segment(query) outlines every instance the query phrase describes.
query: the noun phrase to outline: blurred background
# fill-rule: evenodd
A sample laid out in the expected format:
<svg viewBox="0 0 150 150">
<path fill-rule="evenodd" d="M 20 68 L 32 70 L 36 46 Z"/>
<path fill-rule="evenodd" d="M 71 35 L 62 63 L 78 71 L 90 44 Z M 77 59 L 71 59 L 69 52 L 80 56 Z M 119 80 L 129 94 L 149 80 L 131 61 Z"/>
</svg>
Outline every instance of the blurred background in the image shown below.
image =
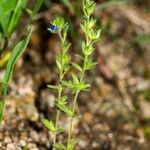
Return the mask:
<svg viewBox="0 0 150 150">
<path fill-rule="evenodd" d="M 74 122 L 74 135 L 80 139 L 77 145 L 77 149 L 82 150 L 150 150 L 150 59 L 150 0 L 95 0 L 96 6 L 94 16 L 97 20 L 97 27 L 102 29 L 102 34 L 100 40 L 95 44 L 96 52 L 92 57 L 98 62 L 97 66 L 86 74 L 86 81 L 91 84 L 91 91 L 87 93 L 83 92 L 80 95 L 78 101 L 78 115 Z M 83 38 L 83 34 L 80 28 L 80 24 L 82 19 L 82 4 L 81 0 L 44 0 L 34 18 L 31 17 L 31 11 L 37 0 L 28 0 L 27 4 L 23 9 L 11 36 L 7 37 L 7 45 L 0 60 L 0 79 L 3 75 L 6 67 L 6 62 L 8 54 L 12 51 L 14 45 L 24 37 L 26 33 L 26 29 L 29 25 L 33 25 L 33 33 L 28 46 L 23 56 L 19 60 L 16 65 L 12 80 L 9 86 L 8 94 L 6 104 L 6 109 L 3 122 L 0 128 L 0 149 L 13 150 L 50 150 L 52 145 L 51 140 L 51 135 L 47 129 L 43 126 L 42 121 L 43 118 L 55 119 L 55 110 L 54 105 L 56 94 L 54 91 L 47 88 L 47 84 L 56 84 L 58 79 L 58 70 L 54 60 L 59 51 L 59 39 L 56 34 L 50 33 L 47 29 L 53 19 L 57 16 L 63 16 L 70 26 L 68 37 L 68 41 L 72 43 L 69 53 L 74 61 L 81 63 L 74 54 L 81 54 L 81 41 Z M 62 115 L 60 123 L 67 130 L 67 125 L 68 120 L 65 115 Z M 65 141 L 67 134 L 59 135 L 59 140 Z M 6 38 L 3 40 L 0 35 L 0 42 L 2 47 L 2 42 L 6 44 Z M 71 70 L 73 73 L 77 70 Z"/>
</svg>

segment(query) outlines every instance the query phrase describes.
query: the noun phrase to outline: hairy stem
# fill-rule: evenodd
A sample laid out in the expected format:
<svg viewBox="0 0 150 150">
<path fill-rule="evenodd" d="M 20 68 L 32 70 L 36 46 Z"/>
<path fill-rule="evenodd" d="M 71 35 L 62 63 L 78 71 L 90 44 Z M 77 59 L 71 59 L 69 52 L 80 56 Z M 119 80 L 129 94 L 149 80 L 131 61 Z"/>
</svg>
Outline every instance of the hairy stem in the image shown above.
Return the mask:
<svg viewBox="0 0 150 150">
<path fill-rule="evenodd" d="M 58 97 L 57 101 L 59 102 L 61 98 L 62 94 L 62 85 L 61 82 L 63 78 L 63 66 L 60 70 L 59 79 L 59 86 L 61 89 L 61 90 L 58 91 Z M 59 121 L 60 115 L 60 111 L 61 110 L 57 109 L 56 116 L 55 127 L 57 130 Z M 57 138 L 57 132 L 55 132 L 53 143 L 54 144 L 56 142 Z M 59 36 L 61 40 L 61 35 L 59 32 Z M 55 150 L 54 146 L 53 149 L 54 150 Z"/>
<path fill-rule="evenodd" d="M 68 134 L 68 141 L 67 141 L 67 145 L 69 145 L 70 142 L 71 141 L 72 135 L 73 133 L 72 133 L 73 132 L 73 120 L 74 120 L 74 117 L 71 118 L 71 120 L 70 120 L 70 124 L 69 124 L 69 134 Z M 80 91 L 76 92 L 75 96 L 74 96 L 74 99 L 73 99 L 73 107 L 72 110 L 73 110 L 73 115 L 74 114 L 77 106 L 77 99 L 78 99 L 78 95 L 79 95 Z M 80 75 L 80 81 L 82 81 L 84 77 L 84 74 L 85 74 L 84 65 L 85 65 L 85 61 L 84 61 L 84 64 L 83 64 L 83 71 L 81 72 L 81 75 Z M 85 60 L 85 59 L 84 59 Z"/>
<path fill-rule="evenodd" d="M 72 117 L 70 121 L 69 128 L 69 132 L 67 144 L 68 146 L 72 137 L 73 126 L 71 125 L 73 125 L 73 121 L 74 117 Z M 73 115 L 75 112 L 76 107 L 77 103 L 77 100 L 79 92 L 78 91 L 75 95 L 73 102 Z"/>
<path fill-rule="evenodd" d="M 57 110 L 56 115 L 55 128 L 57 129 L 60 115 L 60 110 Z M 58 101 L 60 101 L 61 95 L 62 92 L 60 90 L 58 93 Z M 53 144 L 54 142 L 55 144 L 57 137 L 57 131 L 54 136 Z M 53 150 L 55 149 L 53 146 Z M 61 86 L 61 84 L 58 85 Z"/>
</svg>

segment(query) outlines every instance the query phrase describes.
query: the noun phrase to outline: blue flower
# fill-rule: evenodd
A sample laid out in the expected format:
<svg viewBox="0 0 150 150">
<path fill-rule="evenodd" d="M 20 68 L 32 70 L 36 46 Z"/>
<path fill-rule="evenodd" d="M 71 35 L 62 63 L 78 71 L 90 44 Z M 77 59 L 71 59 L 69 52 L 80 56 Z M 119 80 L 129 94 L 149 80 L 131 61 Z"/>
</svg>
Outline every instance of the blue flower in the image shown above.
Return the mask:
<svg viewBox="0 0 150 150">
<path fill-rule="evenodd" d="M 57 30 L 57 26 L 53 25 L 52 24 L 49 28 L 53 31 L 56 32 Z"/>
</svg>

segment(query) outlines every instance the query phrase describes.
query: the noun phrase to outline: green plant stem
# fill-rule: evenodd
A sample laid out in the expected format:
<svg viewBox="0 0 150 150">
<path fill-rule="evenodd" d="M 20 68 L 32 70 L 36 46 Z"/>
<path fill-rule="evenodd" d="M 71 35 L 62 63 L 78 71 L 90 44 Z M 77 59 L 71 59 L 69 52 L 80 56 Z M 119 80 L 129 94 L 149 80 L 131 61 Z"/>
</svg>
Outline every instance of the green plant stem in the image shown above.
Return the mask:
<svg viewBox="0 0 150 150">
<path fill-rule="evenodd" d="M 57 129 L 60 115 L 60 110 L 57 110 L 56 114 L 56 118 L 55 127 Z M 57 137 L 57 131 L 54 136 L 53 144 L 54 142 L 55 144 Z M 60 101 L 61 96 L 61 92 L 59 90 L 58 97 L 58 101 Z M 53 150 L 55 149 L 54 147 Z"/>
<path fill-rule="evenodd" d="M 71 125 L 73 125 L 73 121 L 74 117 L 72 117 L 70 121 L 69 128 L 69 132 L 67 144 L 68 146 L 72 137 L 73 126 Z M 76 107 L 77 103 L 77 100 L 79 93 L 78 91 L 75 95 L 73 102 L 73 115 L 75 112 Z"/>
<path fill-rule="evenodd" d="M 59 80 L 59 86 L 61 89 L 61 90 L 58 91 L 58 103 L 60 101 L 62 93 L 62 84 L 61 85 L 62 77 L 62 69 L 60 69 Z M 60 116 L 60 110 L 57 110 L 56 115 L 55 128 L 56 130 L 58 128 L 58 124 Z M 57 138 L 57 132 L 55 132 L 53 143 L 54 144 L 56 142 Z M 54 150 L 55 150 L 54 146 L 53 149 Z"/>
<path fill-rule="evenodd" d="M 73 125 L 73 121 L 74 117 L 72 117 L 70 121 L 69 127 L 69 131 L 67 144 L 68 146 L 70 142 L 72 137 Z M 75 95 L 74 98 L 73 102 L 73 106 L 72 111 L 73 109 L 73 114 L 74 114 L 76 109 L 78 96 L 80 92 L 79 90 Z M 84 58 L 83 71 L 81 72 L 80 81 L 82 81 L 83 80 L 85 72 L 84 67 L 85 63 L 85 59 Z"/>
</svg>

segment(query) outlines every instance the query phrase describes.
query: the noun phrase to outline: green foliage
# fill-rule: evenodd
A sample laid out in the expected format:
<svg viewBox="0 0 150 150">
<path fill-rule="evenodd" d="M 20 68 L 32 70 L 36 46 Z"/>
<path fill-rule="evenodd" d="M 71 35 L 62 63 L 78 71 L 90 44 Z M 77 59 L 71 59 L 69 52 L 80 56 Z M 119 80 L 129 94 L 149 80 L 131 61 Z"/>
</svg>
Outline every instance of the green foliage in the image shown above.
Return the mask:
<svg viewBox="0 0 150 150">
<path fill-rule="evenodd" d="M 89 18 L 93 12 L 95 5 L 94 1 L 90 0 L 83 0 L 83 9 L 85 17 Z"/>
<path fill-rule="evenodd" d="M 53 147 L 60 150 L 66 150 L 66 149 L 65 145 L 59 143 L 55 143 L 54 142 Z"/>
<path fill-rule="evenodd" d="M 0 32 L 1 32 L 8 35 L 9 36 L 11 35 L 17 24 L 19 20 L 22 13 L 23 9 L 25 9 L 27 2 L 27 0 L 10 0 L 12 1 L 8 0 L 1 0 L 0 3 L 0 26 L 1 26 L 3 30 L 1 31 Z"/>
<path fill-rule="evenodd" d="M 4 108 L 5 106 L 5 100 L 7 92 L 8 85 L 11 79 L 14 67 L 15 64 L 18 59 L 20 58 L 27 46 L 32 33 L 32 30 L 30 30 L 26 38 L 17 44 L 14 48 L 10 58 L 8 61 L 6 70 L 4 76 L 2 80 L 2 84 L 3 83 L 0 90 L 1 95 L 0 104 L 0 121 L 2 120 Z"/>
<path fill-rule="evenodd" d="M 0 44 L 1 42 L 0 49 L 0 57 L 3 57 L 2 53 L 6 54 L 4 52 L 7 51 L 8 45 L 10 45 L 9 42 L 13 32 L 14 32 L 18 25 L 21 17 L 25 11 L 23 10 L 28 10 L 27 6 L 27 4 L 29 0 L 0 0 Z M 43 2 L 43 0 L 36 0 L 35 3 L 35 4 L 32 10 L 29 10 L 30 11 L 30 15 L 28 19 L 30 21 L 27 21 L 25 27 L 21 30 L 24 31 L 29 27 L 31 23 L 34 19 Z M 19 36 L 19 37 L 20 38 L 15 40 L 19 41 L 21 37 L 22 39 L 22 33 L 24 32 L 21 32 Z M 11 49 L 11 46 L 10 47 Z"/>
<path fill-rule="evenodd" d="M 69 26 L 68 25 L 63 18 L 59 17 L 57 17 L 53 22 L 52 20 L 51 25 L 49 29 L 48 29 L 50 32 L 58 34 L 58 35 L 60 39 L 60 46 L 61 48 L 59 53 L 56 58 L 56 63 L 59 70 L 59 77 L 58 84 L 56 85 L 48 85 L 48 87 L 57 91 L 58 95 L 55 103 L 57 111 L 55 125 L 50 122 L 46 120 L 45 126 L 51 131 L 55 131 L 54 128 L 60 128 L 59 125 L 59 120 L 61 112 L 64 112 L 70 119 L 68 135 L 67 144 L 66 146 L 57 142 L 57 133 L 55 133 L 55 136 L 53 142 L 53 149 L 72 150 L 75 148 L 75 143 L 76 145 L 77 141 L 73 140 L 72 136 L 73 126 L 72 128 L 73 120 L 75 117 L 75 112 L 77 103 L 78 95 L 81 91 L 88 91 L 90 86 L 84 79 L 85 73 L 85 71 L 90 70 L 94 67 L 97 63 L 92 60 L 91 55 L 94 53 L 95 49 L 92 45 L 98 40 L 100 36 L 101 30 L 95 28 L 96 20 L 90 16 L 94 13 L 93 12 L 95 7 L 95 4 L 93 0 L 84 0 L 83 3 L 83 11 L 84 15 L 83 18 L 83 22 L 80 26 L 82 30 L 85 35 L 85 41 L 82 41 L 82 47 L 81 45 L 82 54 L 76 55 L 77 56 L 81 59 L 82 63 L 80 65 L 70 61 L 72 60 L 68 54 L 68 51 L 70 47 L 70 43 L 66 39 Z M 74 67 L 78 70 L 78 74 L 72 74 L 72 75 L 71 79 L 66 79 L 65 76 L 69 71 L 70 67 Z M 68 96 L 63 92 L 67 89 L 71 89 L 70 90 L 73 95 L 73 100 L 68 100 Z"/>
<path fill-rule="evenodd" d="M 23 10 L 26 6 L 27 2 L 27 0 L 18 0 L 16 6 L 15 6 L 13 14 L 11 18 L 10 17 L 10 22 L 8 26 L 8 35 L 11 35 L 17 24 L 19 20 Z"/>
<path fill-rule="evenodd" d="M 62 97 L 58 100 L 56 101 L 56 105 L 61 111 L 65 112 L 68 116 L 73 117 L 74 115 L 74 113 L 71 108 L 67 107 L 66 103 L 67 104 L 68 103 L 67 100 L 67 96 L 64 96 Z"/>
<path fill-rule="evenodd" d="M 53 122 L 48 120 L 49 119 L 45 119 L 44 118 L 43 123 L 45 126 L 46 127 L 52 132 L 56 132 L 57 130 L 55 127 Z"/>
<path fill-rule="evenodd" d="M 85 83 L 85 81 L 81 80 L 81 82 L 79 78 L 78 80 L 78 78 L 74 73 L 72 76 L 72 80 L 67 81 L 63 81 L 63 83 L 67 88 L 71 89 L 71 90 L 73 94 L 81 91 L 88 91 L 88 87 L 90 87 L 90 85 Z"/>
<path fill-rule="evenodd" d="M 74 139 L 70 140 L 70 141 L 67 145 L 67 149 L 65 150 L 73 150 L 74 149 L 76 144 L 78 141 L 79 140 L 75 140 Z"/>
<path fill-rule="evenodd" d="M 0 32 L 7 35 L 7 36 L 11 36 L 11 35 L 16 27 L 24 10 L 26 9 L 28 0 L 0 0 L 0 28 L 1 26 L 2 30 L 0 30 Z M 39 10 L 43 2 L 43 0 L 36 0 L 36 2 L 32 10 L 32 16 L 36 15 L 36 14 Z"/>
</svg>

